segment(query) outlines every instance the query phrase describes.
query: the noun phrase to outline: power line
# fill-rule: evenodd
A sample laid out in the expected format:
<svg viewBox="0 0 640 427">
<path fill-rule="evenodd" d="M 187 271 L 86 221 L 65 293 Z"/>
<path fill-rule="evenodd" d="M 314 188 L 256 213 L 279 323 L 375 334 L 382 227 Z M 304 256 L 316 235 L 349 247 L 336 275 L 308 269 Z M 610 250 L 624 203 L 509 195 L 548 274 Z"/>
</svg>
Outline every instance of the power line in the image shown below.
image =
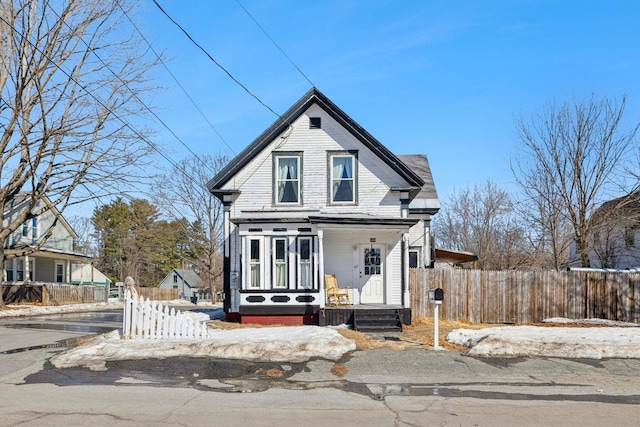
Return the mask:
<svg viewBox="0 0 640 427">
<path fill-rule="evenodd" d="M 209 168 L 209 166 L 201 160 L 198 157 L 193 151 L 154 111 L 139 97 L 137 93 L 130 88 L 127 82 L 126 82 L 115 72 L 109 66 L 96 52 L 96 50 L 91 48 L 80 35 L 79 40 L 88 48 L 92 51 L 91 52 L 111 74 L 119 80 L 144 108 L 160 122 L 160 124 L 168 130 L 182 146 L 186 148 L 192 155 L 195 158 L 213 173 L 215 174 L 215 172 Z M 60 15 L 56 12 L 54 8 L 49 5 L 49 2 L 46 3 L 49 8 L 59 19 L 63 21 L 67 28 L 72 29 L 66 21 L 62 19 Z M 120 9 L 126 13 L 119 4 Z M 172 162 L 175 167 L 179 166 Z"/>
<path fill-rule="evenodd" d="M 27 42 L 37 51 L 46 58 L 59 70 L 68 78 L 76 84 L 102 107 L 106 109 L 114 117 L 120 121 L 123 125 L 129 129 L 142 141 L 148 145 L 188 178 L 195 183 L 200 185 L 198 181 L 189 175 L 184 169 L 179 167 L 169 156 L 164 153 L 153 143 L 131 126 L 132 125 L 122 118 L 110 108 L 99 98 L 90 91 L 79 81 L 57 63 L 39 47 L 34 44 L 31 40 L 26 39 Z M 1 15 L 0 16 L 0 20 L 2 21 L 17 34 L 21 34 L 16 28 Z M 95 53 L 95 50 L 91 50 Z"/>
<path fill-rule="evenodd" d="M 197 47 L 218 67 L 230 78 L 238 85 L 242 88 L 252 97 L 272 113 L 281 119 L 284 123 L 289 124 L 283 119 L 281 115 L 276 112 L 271 108 L 256 95 L 253 93 L 235 77 L 211 55 L 208 51 L 192 38 L 192 36 L 175 20 L 162 8 L 156 0 L 153 0 L 154 3 L 167 18 L 182 31 L 189 40 Z"/>
<path fill-rule="evenodd" d="M 243 5 L 239 0 L 235 0 L 238 4 L 260 29 L 265 35 L 283 55 L 294 67 L 307 81 L 312 87 L 316 87 L 315 86 L 302 70 L 296 65 L 293 61 L 283 50 L 267 32 L 258 22 L 255 18 Z"/>
<path fill-rule="evenodd" d="M 120 8 L 131 24 L 149 47 L 159 61 L 178 86 L 187 97 L 192 104 L 216 134 L 235 156 L 235 152 L 216 128 L 209 120 L 204 113 L 195 102 L 183 86 L 178 80 L 148 40 L 129 16 L 125 9 L 119 4 Z"/>
</svg>

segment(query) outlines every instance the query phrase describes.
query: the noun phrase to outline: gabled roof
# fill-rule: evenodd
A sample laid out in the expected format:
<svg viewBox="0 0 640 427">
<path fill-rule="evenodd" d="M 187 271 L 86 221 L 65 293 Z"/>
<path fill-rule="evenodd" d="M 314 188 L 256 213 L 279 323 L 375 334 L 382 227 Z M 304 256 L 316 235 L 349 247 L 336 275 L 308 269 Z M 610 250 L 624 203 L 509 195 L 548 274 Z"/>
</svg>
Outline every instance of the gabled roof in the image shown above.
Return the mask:
<svg viewBox="0 0 640 427">
<path fill-rule="evenodd" d="M 636 190 L 626 195 L 603 203 L 600 207 L 598 207 L 589 220 L 597 222 L 598 223 L 602 221 L 620 221 L 621 217 L 633 222 L 637 222 L 640 218 L 640 190 Z"/>
<path fill-rule="evenodd" d="M 258 154 L 264 149 L 279 135 L 283 132 L 312 105 L 316 104 L 321 108 L 364 145 L 372 151 L 392 169 L 408 182 L 410 186 L 423 188 L 424 183 L 423 179 L 359 125 L 317 89 L 313 87 L 304 95 L 277 120 L 228 164 L 211 180 L 207 184 L 207 188 L 214 194 L 221 194 L 225 191 L 218 191 Z"/>
<path fill-rule="evenodd" d="M 184 281 L 186 285 L 190 288 L 200 288 L 204 287 L 204 282 L 201 278 L 195 271 L 188 269 L 183 270 L 181 269 L 173 268 L 161 282 L 162 283 L 169 279 L 174 274 L 178 276 L 181 281 L 184 276 Z"/>
<path fill-rule="evenodd" d="M 46 195 L 42 195 L 41 200 L 49 207 L 49 211 L 58 218 L 58 222 L 64 227 L 65 227 L 74 239 L 78 238 L 77 234 L 70 225 L 58 209 L 52 203 Z M 30 201 L 31 195 L 28 193 L 18 193 L 5 205 L 3 215 L 3 221 L 6 214 L 13 209 L 20 209 L 21 205 L 26 205 Z"/>
</svg>

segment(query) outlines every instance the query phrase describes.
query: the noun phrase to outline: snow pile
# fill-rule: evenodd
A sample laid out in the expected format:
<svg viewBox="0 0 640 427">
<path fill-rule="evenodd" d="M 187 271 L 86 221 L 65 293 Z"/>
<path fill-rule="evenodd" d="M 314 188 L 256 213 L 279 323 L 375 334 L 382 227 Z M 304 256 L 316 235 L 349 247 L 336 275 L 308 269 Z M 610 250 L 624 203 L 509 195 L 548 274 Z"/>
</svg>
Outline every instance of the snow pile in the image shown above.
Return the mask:
<svg viewBox="0 0 640 427">
<path fill-rule="evenodd" d="M 114 309 L 123 308 L 124 304 L 121 302 L 117 302 L 113 303 L 95 303 L 75 304 L 55 306 L 16 306 L 12 305 L 4 310 L 0 310 L 0 318 L 22 317 L 31 316 L 57 314 L 96 311 L 108 309 Z"/>
<path fill-rule="evenodd" d="M 572 358 L 590 358 L 594 359 L 609 358 L 640 358 L 640 330 L 636 328 L 614 327 L 579 328 L 559 327 L 515 326 L 474 329 L 456 329 L 449 333 L 446 338 L 449 342 L 470 347 L 467 354 L 475 356 L 493 357 L 510 356 L 530 356 Z"/>
<path fill-rule="evenodd" d="M 314 326 L 291 327 L 242 328 L 229 330 L 209 330 L 209 338 L 205 340 L 185 339 L 156 340 L 142 339 L 121 339 L 119 330 L 99 336 L 81 345 L 54 356 L 51 361 L 54 366 L 61 368 L 76 366 L 85 366 L 95 369 L 104 369 L 105 361 L 177 357 L 181 356 L 222 358 L 255 361 L 269 361 L 298 363 L 314 358 L 337 360 L 347 352 L 355 350 L 356 346 L 354 341 L 345 338 L 333 329 Z"/>
</svg>

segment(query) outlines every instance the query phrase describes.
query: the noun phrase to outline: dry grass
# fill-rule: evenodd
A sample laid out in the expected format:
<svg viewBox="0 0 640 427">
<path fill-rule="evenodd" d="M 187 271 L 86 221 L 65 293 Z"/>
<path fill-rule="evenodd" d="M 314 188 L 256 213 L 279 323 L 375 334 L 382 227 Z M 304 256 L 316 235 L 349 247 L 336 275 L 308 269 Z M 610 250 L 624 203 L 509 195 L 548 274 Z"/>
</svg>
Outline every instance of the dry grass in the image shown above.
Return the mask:
<svg viewBox="0 0 640 427">
<path fill-rule="evenodd" d="M 401 350 L 408 347 L 422 346 L 432 348 L 434 344 L 434 325 L 433 318 L 420 318 L 412 320 L 412 325 L 403 325 L 403 334 L 406 338 L 398 341 L 392 340 L 376 339 L 371 335 L 348 329 L 336 329 L 341 335 L 356 342 L 356 350 L 382 349 Z M 470 329 L 478 329 L 491 327 L 506 326 L 501 324 L 478 324 L 463 320 L 457 321 L 439 320 L 439 344 L 442 348 L 454 351 L 467 351 L 466 347 L 446 342 L 446 335 L 453 330 L 461 328 Z M 259 327 L 280 326 L 284 325 L 264 325 L 235 323 L 216 320 L 208 323 L 213 327 L 224 329 L 232 329 L 248 327 Z M 605 327 L 609 325 L 584 323 L 532 323 L 531 326 L 558 327 L 572 327 L 576 328 L 593 327 Z M 340 377 L 340 364 L 333 367 L 339 373 L 333 373 Z"/>
<path fill-rule="evenodd" d="M 331 373 L 339 377 L 343 377 L 348 372 L 348 368 L 344 364 L 340 363 L 335 363 L 330 370 Z"/>
<path fill-rule="evenodd" d="M 267 369 L 258 369 L 255 373 L 255 374 L 269 377 L 274 378 L 283 378 L 284 376 L 284 371 L 281 369 L 277 368 L 273 367 L 275 368 Z"/>
<path fill-rule="evenodd" d="M 433 318 L 420 318 L 412 320 L 412 325 L 404 325 L 403 332 L 406 338 L 398 341 L 392 340 L 376 339 L 371 335 L 348 329 L 336 329 L 340 334 L 346 338 L 353 340 L 356 344 L 356 350 L 381 349 L 401 350 L 408 347 L 422 346 L 433 347 Z M 466 321 L 451 321 L 439 320 L 439 342 L 441 347 L 449 350 L 462 351 L 467 348 L 446 342 L 445 337 L 453 329 L 461 328 L 476 329 L 504 325 L 484 324 L 476 324 Z M 230 322 L 219 320 L 208 322 L 211 327 L 223 329 L 233 329 L 251 327 L 258 327 L 285 326 L 283 325 L 271 325 L 245 324 Z"/>
</svg>

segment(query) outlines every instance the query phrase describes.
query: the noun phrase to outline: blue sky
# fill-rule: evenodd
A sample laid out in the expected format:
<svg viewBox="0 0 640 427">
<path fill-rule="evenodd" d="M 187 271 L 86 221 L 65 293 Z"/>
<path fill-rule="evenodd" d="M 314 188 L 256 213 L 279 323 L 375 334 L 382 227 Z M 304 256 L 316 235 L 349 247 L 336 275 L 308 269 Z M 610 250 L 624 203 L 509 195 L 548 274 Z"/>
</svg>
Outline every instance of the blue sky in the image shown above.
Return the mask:
<svg viewBox="0 0 640 427">
<path fill-rule="evenodd" d="M 617 99 L 627 93 L 626 123 L 640 122 L 640 1 L 514 1 L 239 0 L 316 87 L 395 154 L 427 154 L 441 200 L 448 198 L 452 191 L 491 180 L 508 190 L 515 189 L 508 162 L 519 146 L 514 131 L 514 115 L 529 117 L 549 102 L 588 97 L 592 92 Z M 189 41 L 152 3 L 147 0 L 135 20 L 156 51 L 165 51 L 170 69 L 224 139 L 218 136 L 163 69 L 155 70 L 155 82 L 167 88 L 152 100 L 161 118 L 195 153 L 237 154 L 277 118 L 241 88 Z M 281 114 L 312 86 L 289 62 L 235 0 L 195 1 L 157 0 L 165 10 L 228 71 L 273 110 Z M 156 139 L 178 160 L 189 155 L 174 137 L 158 124 Z"/>
</svg>

